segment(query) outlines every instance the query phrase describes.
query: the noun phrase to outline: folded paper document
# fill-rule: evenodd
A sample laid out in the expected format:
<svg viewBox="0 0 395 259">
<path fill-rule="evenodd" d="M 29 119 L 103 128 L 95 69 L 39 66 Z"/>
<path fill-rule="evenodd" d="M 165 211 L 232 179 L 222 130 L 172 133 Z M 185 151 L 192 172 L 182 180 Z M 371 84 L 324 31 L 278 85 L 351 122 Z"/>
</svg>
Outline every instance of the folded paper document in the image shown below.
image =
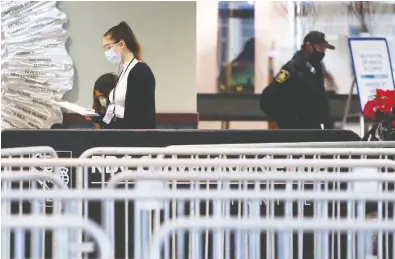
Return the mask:
<svg viewBox="0 0 395 259">
<path fill-rule="evenodd" d="M 96 113 L 90 109 L 87 109 L 85 108 L 69 102 L 61 100 L 62 101 L 53 101 L 52 100 L 53 104 L 78 114 L 85 116 L 100 116 L 98 115 L 100 114 Z"/>
</svg>

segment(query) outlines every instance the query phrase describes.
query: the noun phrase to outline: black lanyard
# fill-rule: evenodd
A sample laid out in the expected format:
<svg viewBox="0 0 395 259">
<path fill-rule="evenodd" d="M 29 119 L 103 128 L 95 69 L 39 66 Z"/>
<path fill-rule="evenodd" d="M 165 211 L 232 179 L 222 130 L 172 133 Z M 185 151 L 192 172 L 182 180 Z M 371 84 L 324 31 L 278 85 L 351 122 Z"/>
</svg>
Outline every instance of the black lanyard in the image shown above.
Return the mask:
<svg viewBox="0 0 395 259">
<path fill-rule="evenodd" d="M 125 69 L 123 70 L 119 76 L 118 82 L 117 83 L 115 87 L 114 86 L 113 95 L 113 100 L 114 108 L 113 113 L 115 118 L 115 93 L 118 86 L 122 78 L 127 70 L 131 64 L 135 59 L 134 57 L 129 63 Z"/>
</svg>

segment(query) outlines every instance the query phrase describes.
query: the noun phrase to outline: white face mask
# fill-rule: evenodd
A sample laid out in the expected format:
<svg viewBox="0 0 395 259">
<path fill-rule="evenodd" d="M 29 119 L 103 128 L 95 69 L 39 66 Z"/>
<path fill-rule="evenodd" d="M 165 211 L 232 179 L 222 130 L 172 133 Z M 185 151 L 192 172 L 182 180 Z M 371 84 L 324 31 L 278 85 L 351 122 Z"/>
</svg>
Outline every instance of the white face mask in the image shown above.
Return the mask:
<svg viewBox="0 0 395 259">
<path fill-rule="evenodd" d="M 105 108 L 107 107 L 107 99 L 105 98 L 100 98 L 99 101 L 101 105 Z"/>
<path fill-rule="evenodd" d="M 117 44 L 113 47 L 110 49 L 106 51 L 105 50 L 105 55 L 108 61 L 112 63 L 116 64 L 120 63 L 122 59 L 121 55 L 115 52 L 114 49 L 119 43 Z"/>
</svg>

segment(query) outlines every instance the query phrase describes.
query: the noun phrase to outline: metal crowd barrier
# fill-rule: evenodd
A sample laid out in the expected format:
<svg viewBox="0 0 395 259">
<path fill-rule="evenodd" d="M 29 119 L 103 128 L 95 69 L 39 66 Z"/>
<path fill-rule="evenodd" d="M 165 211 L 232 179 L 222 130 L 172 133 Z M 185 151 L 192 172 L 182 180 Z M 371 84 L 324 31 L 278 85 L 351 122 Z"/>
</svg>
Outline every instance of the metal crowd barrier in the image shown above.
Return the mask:
<svg viewBox="0 0 395 259">
<path fill-rule="evenodd" d="M 259 143 L 237 144 L 218 144 L 212 145 L 208 144 L 196 145 L 176 145 L 166 147 L 168 148 L 177 148 L 181 147 L 188 148 L 224 148 L 228 147 L 235 148 L 293 148 L 395 148 L 395 141 L 374 141 L 370 142 L 362 141 L 359 142 L 355 141 L 347 141 L 343 142 L 315 142 L 283 143 Z"/>
<path fill-rule="evenodd" d="M 45 146 L 39 146 L 35 147 L 9 148 L 1 149 L 1 158 L 57 158 L 58 156 L 56 152 L 53 148 Z M 44 231 L 33 230 L 31 234 L 32 244 L 31 243 L 33 257 L 37 258 L 41 258 L 40 251 L 45 242 L 45 235 Z M 25 251 L 25 232 L 23 229 L 19 229 L 14 232 L 14 253 L 16 258 L 22 258 Z M 29 184 L 33 189 L 44 188 L 48 188 L 48 182 L 55 185 L 55 188 L 61 188 L 65 186 L 57 181 L 47 181 L 46 176 L 36 176 L 36 180 L 29 183 Z M 6 229 L 2 231 L 1 245 L 2 258 L 6 258 L 9 257 L 10 251 L 10 231 Z M 42 201 L 36 201 L 31 204 L 32 213 L 37 214 L 45 215 L 46 211 Z M 40 169 L 36 170 L 35 166 L 29 169 L 33 172 L 43 171 L 47 173 L 53 173 L 56 175 L 60 175 L 60 168 L 47 168 L 39 167 Z M 9 182 L 2 183 L 2 189 L 3 191 L 14 188 L 24 189 L 24 186 L 20 184 L 12 186 Z M 4 213 L 7 214 L 11 212 L 11 204 L 8 202 L 3 202 L 1 206 Z M 2 171 L 10 171 L 17 172 L 18 170 L 15 168 L 6 167 L 2 164 Z M 58 203 L 54 203 L 54 213 L 58 212 L 60 207 Z M 19 207 L 19 211 L 22 210 L 23 204 L 19 203 L 17 206 Z M 25 168 L 19 168 L 20 172 Z"/>
<path fill-rule="evenodd" d="M 67 189 L 59 179 L 59 178 L 52 174 L 32 172 L 27 173 L 19 172 L 6 173 L 9 171 L 4 170 L 1 177 L 2 181 L 2 192 L 6 192 L 12 190 L 12 185 L 17 180 L 19 180 L 18 185 L 18 191 L 24 191 L 22 179 L 24 175 L 30 180 L 29 184 L 29 188 L 37 190 L 37 182 L 51 182 L 56 189 L 63 190 Z M 44 229 L 33 229 L 30 237 L 31 245 L 31 254 L 33 258 L 43 258 L 44 256 L 42 249 L 45 244 L 45 239 L 46 237 Z M 17 228 L 14 234 L 14 243 L 13 250 L 15 259 L 24 258 L 26 246 L 26 231 L 22 228 Z M 1 250 L 2 258 L 10 258 L 11 251 L 9 251 L 11 244 L 11 233 L 6 229 L 2 229 Z M 46 215 L 48 212 L 43 205 L 45 203 L 45 199 L 41 200 L 28 200 L 30 202 L 29 206 L 33 215 Z M 63 208 L 63 204 L 54 200 L 53 205 L 52 215 L 57 215 L 62 214 Z M 11 215 L 11 202 L 4 200 L 2 203 L 2 215 Z M 54 241 L 61 247 L 54 247 L 53 251 L 57 251 L 62 248 L 61 242 L 62 238 L 69 238 L 66 236 L 55 236 Z M 18 206 L 18 212 L 23 214 L 23 210 L 28 206 L 25 202 L 21 200 L 16 204 L 12 204 Z"/>
<path fill-rule="evenodd" d="M 140 158 L 147 159 L 189 159 L 204 160 L 223 159 L 260 160 L 264 163 L 269 159 L 276 160 L 281 159 L 300 160 L 313 159 L 317 160 L 324 159 L 350 160 L 373 159 L 394 159 L 395 148 L 300 148 L 296 149 L 292 147 L 286 148 L 282 147 L 272 148 L 251 148 L 252 144 L 241 145 L 237 148 L 228 148 L 238 145 L 223 145 L 181 146 L 175 146 L 164 148 L 93 148 L 85 151 L 80 158 L 115 159 L 120 156 L 124 159 Z M 198 188 L 215 188 L 221 191 L 229 189 L 245 189 L 249 188 L 258 189 L 262 187 L 259 183 L 241 181 L 225 182 L 212 182 L 198 185 L 182 181 L 172 181 L 166 188 L 184 188 L 192 190 Z M 94 183 L 104 186 L 108 180 L 105 173 L 107 172 L 111 175 L 120 171 L 135 171 L 137 168 L 122 168 L 107 166 L 106 168 L 97 166 L 93 169 L 102 173 L 100 179 Z M 167 209 L 169 214 L 181 216 L 193 209 L 182 202 L 171 202 Z M 224 205 L 226 213 L 239 217 L 247 212 L 243 203 L 231 202 L 233 203 Z M 133 181 L 125 181 L 120 188 L 150 188 L 154 189 L 163 188 L 163 184 L 153 181 L 141 183 L 135 186 Z M 162 169 L 169 172 L 177 171 L 184 172 L 198 171 L 205 172 L 212 170 L 212 168 L 201 165 L 193 168 L 179 166 Z M 317 189 L 321 185 L 299 182 L 295 184 L 276 183 L 271 185 L 280 188 L 304 188 Z M 273 168 L 260 166 L 247 168 L 242 173 L 269 171 L 282 172 L 286 169 L 282 167 Z M 134 223 L 138 225 L 142 224 L 146 230 L 153 228 L 149 212 L 146 212 Z M 84 182 L 84 188 L 88 188 L 89 182 L 89 176 L 92 172 L 92 168 L 86 167 L 78 173 L 80 182 Z M 132 227 L 128 214 L 132 205 L 125 203 L 125 212 L 124 220 L 123 226 Z M 282 251 L 286 243 L 287 237 L 278 234 L 277 239 L 278 251 Z M 283 211 L 292 211 L 293 203 L 287 203 L 282 210 L 278 204 L 270 209 L 286 213 Z M 311 205 L 307 208 L 305 202 L 300 202 L 297 206 L 311 215 L 315 207 Z M 326 184 L 325 188 L 339 189 L 344 188 L 339 181 L 334 184 Z M 217 168 L 216 172 L 227 171 L 234 173 L 238 172 L 238 168 Z M 351 171 L 344 167 L 337 167 L 331 166 L 330 171 L 344 172 Z M 186 252 L 179 249 L 174 251 L 176 246 L 172 246 L 172 252 L 183 258 Z M 212 212 L 207 205 L 204 211 L 205 215 L 222 211 L 213 207 Z M 161 211 L 163 207 L 150 207 L 146 204 L 146 211 Z M 173 235 L 173 239 L 177 239 L 177 243 L 186 242 L 181 235 Z M 384 189 L 389 190 L 394 189 L 392 185 L 385 184 Z M 298 168 L 307 172 L 314 171 L 314 168 Z M 383 173 L 392 172 L 390 168 L 382 168 Z M 125 255 L 130 251 L 125 245 Z M 242 243 L 243 238 L 239 238 L 237 243 Z M 130 240 L 125 231 L 125 239 Z M 89 204 L 85 203 L 85 212 Z M 346 210 L 342 204 L 342 211 Z M 150 236 L 147 232 L 144 236 Z M 257 144 L 263 146 L 267 144 Z"/>
<path fill-rule="evenodd" d="M 65 215 L 59 216 L 53 216 L 34 215 L 24 216 L 20 215 L 18 216 L 2 215 L 1 223 L 2 231 L 14 229 L 17 231 L 25 231 L 29 229 L 33 231 L 51 229 L 55 232 L 60 232 L 64 234 L 68 229 L 81 229 L 88 233 L 97 241 L 99 254 L 98 259 L 114 259 L 114 254 L 112 250 L 112 246 L 108 237 L 104 231 L 94 223 L 88 220 L 84 220 L 82 217 Z M 57 244 L 53 254 L 53 258 L 60 259 L 68 259 L 74 257 L 70 257 L 69 248 L 70 243 L 67 239 L 59 239 L 53 243 Z M 11 258 L 10 254 L 6 254 L 3 250 L 4 248 L 2 245 L 2 258 Z M 13 258 L 19 259 L 26 258 L 25 255 L 17 255 Z M 30 257 L 36 259 L 41 258 L 46 258 L 42 256 L 38 257 Z M 29 199 L 29 197 L 25 195 L 24 199 Z M 50 197 L 49 195 L 44 197 Z"/>
<path fill-rule="evenodd" d="M 362 232 L 373 233 L 377 231 L 386 231 L 395 234 L 395 226 L 393 221 L 388 221 L 384 222 L 360 219 L 344 220 L 334 219 L 336 220 L 308 219 L 267 219 L 263 220 L 255 219 L 222 219 L 218 218 L 214 219 L 203 219 L 190 218 L 186 219 L 177 219 L 173 221 L 165 223 L 160 230 L 155 236 L 152 242 L 150 259 L 161 259 L 161 248 L 162 242 L 170 233 L 180 229 L 194 231 L 200 231 L 209 229 L 220 231 L 241 230 L 255 232 L 260 230 L 271 231 L 280 231 L 317 232 L 326 232 L 334 234 L 341 232 Z M 359 239 L 358 248 L 346 256 L 348 259 L 353 258 L 377 258 L 366 253 L 368 247 L 373 244 L 365 241 L 363 237 Z M 286 246 L 284 249 L 285 258 L 290 259 L 294 257 L 290 248 Z M 318 255 L 314 258 L 329 258 L 328 256 L 323 256 Z M 306 258 L 312 258 L 314 257 L 306 257 L 298 256 L 297 259 Z M 248 255 L 242 258 L 256 258 Z M 195 259 L 200 257 L 191 257 Z M 215 257 L 219 259 L 224 257 Z M 267 258 L 275 258 L 274 256 Z"/>
<path fill-rule="evenodd" d="M 1 149 L 1 157 L 13 157 L 18 156 L 23 158 L 27 155 L 30 158 L 34 157 L 36 153 L 37 154 L 45 154 L 45 157 L 50 157 L 54 158 L 58 157 L 56 152 L 53 148 L 46 146 L 35 146 L 37 147 L 32 147 L 12 148 L 5 148 Z M 42 158 L 42 155 L 39 156 L 41 157 L 35 157 L 38 158 Z"/>
<path fill-rule="evenodd" d="M 85 210 L 72 211 L 83 217 L 89 217 L 89 206 L 84 206 L 92 200 L 111 200 L 102 205 L 103 211 L 100 220 L 110 237 L 112 243 L 116 245 L 123 241 L 126 248 L 129 244 L 130 232 L 134 233 L 134 258 L 148 258 L 153 232 L 159 231 L 158 226 L 165 222 L 188 215 L 196 219 L 209 216 L 226 219 L 233 216 L 239 219 L 248 219 L 260 217 L 275 218 L 276 199 L 285 203 L 285 218 L 292 221 L 292 216 L 303 217 L 304 201 L 313 201 L 314 217 L 324 219 L 340 219 L 340 207 L 346 203 L 347 212 L 346 219 L 365 218 L 366 200 L 376 201 L 377 217 L 379 221 L 393 219 L 393 195 L 387 186 L 395 181 L 393 175 L 387 173 L 395 168 L 395 162 L 387 159 L 364 160 L 350 159 L 277 159 L 249 159 L 246 155 L 255 153 L 267 155 L 268 150 L 238 152 L 238 154 L 248 154 L 237 159 L 215 159 L 183 158 L 182 155 L 199 154 L 202 150 L 190 150 L 180 149 L 177 154 L 181 157 L 161 158 L 121 159 L 3 159 L 3 164 L 6 168 L 39 166 L 50 167 L 75 167 L 78 171 L 95 167 L 118 166 L 128 170 L 113 177 L 110 184 L 102 184 L 106 190 L 88 191 L 85 197 L 70 191 L 43 193 L 35 191 L 26 193 L 30 199 L 50 197 L 56 201 L 61 198 L 78 200 Z M 278 258 L 288 258 L 282 249 L 275 249 L 276 245 L 274 232 L 262 237 L 258 232 L 248 233 L 239 230 L 233 237 L 229 232 L 214 232 L 211 236 L 207 233 L 191 232 L 185 242 L 186 232 L 177 231 L 170 240 L 165 241 L 163 254 L 164 258 L 244 258 L 245 254 L 258 256 L 265 253 L 267 259 L 276 254 Z M 346 245 L 335 248 L 334 243 L 340 243 L 340 233 L 318 232 L 311 241 L 315 244 L 315 258 L 329 258 L 329 250 L 340 255 L 341 248 L 346 248 L 347 256 L 352 256 L 356 240 L 362 240 L 352 232 L 347 233 Z M 124 206 L 134 206 L 134 226 L 141 226 L 140 233 L 137 227 L 129 231 L 129 209 L 125 209 L 125 228 L 121 229 L 125 235 L 117 240 L 114 225 L 122 219 L 122 215 L 115 215 L 114 204 L 111 199 L 123 199 Z M 278 231 L 277 235 L 291 251 L 296 252 L 299 259 L 305 250 L 303 245 L 304 235 L 299 231 L 296 238 L 299 248 L 293 249 L 295 237 L 288 231 Z M 115 195 L 111 189 L 118 183 L 141 182 L 143 179 L 157 182 L 143 182 L 145 187 Z M 371 150 L 357 150 L 345 152 L 338 150 L 337 155 L 378 155 Z M 2 194 L 2 199 L 12 196 L 22 199 L 26 192 L 8 190 Z M 389 233 L 379 231 L 378 244 L 391 244 Z M 392 254 L 387 246 L 378 245 L 378 254 L 385 258 Z M 179 186 L 174 186 L 181 180 L 188 185 L 184 190 L 177 190 Z M 216 149 L 207 153 L 221 154 L 234 152 Z M 285 190 L 273 190 L 276 183 L 285 184 Z M 234 201 L 237 206 L 237 214 L 231 213 L 230 207 Z M 304 193 L 306 182 L 313 186 L 312 191 Z M 261 212 L 262 196 L 266 203 L 267 211 Z M 233 182 L 243 187 L 235 190 L 229 187 Z M 233 196 L 221 200 L 219 196 L 230 192 Z M 386 149 L 377 153 L 384 158 L 390 150 Z M 330 185 L 339 186 L 346 183 L 346 188 L 329 188 Z M 311 150 L 305 154 L 321 153 L 317 150 Z M 135 152 L 141 154 L 141 149 L 128 149 Z M 212 183 L 215 191 L 207 191 Z M 155 152 L 163 154 L 164 148 Z M 280 175 L 278 168 L 284 169 Z M 130 257 L 127 250 L 125 258 Z M 235 251 L 230 250 L 232 243 Z M 266 244 L 262 247 L 262 239 Z M 326 246 L 330 240 L 332 245 Z M 135 173 L 130 173 L 131 167 Z M 178 191 L 180 196 L 174 196 Z M 5 171 L 2 175 L 10 174 Z M 137 201 L 132 205 L 131 200 Z M 327 195 L 325 200 L 322 195 Z M 198 234 L 204 238 L 198 238 Z"/>
<path fill-rule="evenodd" d="M 163 258 L 159 249 L 165 238 L 166 234 L 173 228 L 178 228 L 182 227 L 184 231 L 188 230 L 196 234 L 215 229 L 217 232 L 250 230 L 253 234 L 257 234 L 257 229 L 261 228 L 267 231 L 271 230 L 281 232 L 294 230 L 300 233 L 307 230 L 314 231 L 319 237 L 325 230 L 327 233 L 338 234 L 342 231 L 350 233 L 356 236 L 357 246 L 354 244 L 354 250 L 350 251 L 350 256 L 346 258 L 361 258 L 366 255 L 372 245 L 371 240 L 366 239 L 367 235 L 379 232 L 393 233 L 394 224 L 394 220 L 384 219 L 380 221 L 365 220 L 363 216 L 345 220 L 337 219 L 321 219 L 319 218 L 302 220 L 295 218 L 276 219 L 269 216 L 264 221 L 260 221 L 256 218 L 247 218 L 241 219 L 213 217 L 209 218 L 189 217 L 190 222 L 185 222 L 185 218 L 181 218 L 174 220 L 165 222 L 163 226 L 157 228 L 149 245 L 150 256 L 141 258 Z M 260 193 L 248 192 L 241 193 L 233 191 L 229 191 L 221 193 L 215 192 L 201 192 L 194 194 L 189 194 L 185 191 L 163 192 L 152 194 L 146 191 L 145 193 L 134 191 L 110 190 L 106 193 L 106 197 L 102 197 L 101 191 L 92 191 L 78 191 L 56 192 L 52 191 L 24 192 L 20 192 L 12 191 L 5 194 L 3 199 L 19 199 L 29 197 L 35 199 L 41 199 L 49 196 L 59 199 L 69 200 L 76 199 L 108 200 L 117 199 L 154 199 L 163 200 L 171 198 L 182 199 L 186 200 L 195 198 L 204 199 L 227 200 L 241 198 L 248 200 L 252 202 L 262 198 L 261 194 L 269 200 L 281 199 L 288 200 L 298 200 L 305 199 L 312 194 L 316 194 L 312 200 L 329 200 L 366 201 L 371 200 L 380 201 L 386 201 L 393 200 L 393 195 L 374 192 L 367 193 L 360 195 L 357 193 L 352 194 L 346 193 L 337 193 L 334 197 L 332 193 L 306 192 L 292 192 L 287 191 L 273 192 L 268 191 Z M 293 258 L 291 254 L 292 248 L 287 246 L 285 252 L 282 258 Z M 222 250 L 218 250 L 219 254 L 212 258 L 224 258 Z M 360 181 L 379 179 L 372 177 L 362 177 Z M 203 258 L 191 252 L 190 256 L 184 258 Z M 248 253 L 239 258 L 260 258 L 252 256 Z M 329 258 L 329 254 L 318 255 L 314 258 Z M 222 223 L 213 225 L 213 220 L 221 220 Z M 304 258 L 301 250 L 299 258 Z M 259 255 L 258 246 L 254 246 Z M 276 258 L 269 255 L 265 258 Z M 352 256 L 353 253 L 358 255 L 358 257 Z M 282 223 L 274 225 L 268 223 Z M 241 225 L 234 225 L 239 222 Z M 392 175 L 392 180 L 395 180 Z"/>
</svg>

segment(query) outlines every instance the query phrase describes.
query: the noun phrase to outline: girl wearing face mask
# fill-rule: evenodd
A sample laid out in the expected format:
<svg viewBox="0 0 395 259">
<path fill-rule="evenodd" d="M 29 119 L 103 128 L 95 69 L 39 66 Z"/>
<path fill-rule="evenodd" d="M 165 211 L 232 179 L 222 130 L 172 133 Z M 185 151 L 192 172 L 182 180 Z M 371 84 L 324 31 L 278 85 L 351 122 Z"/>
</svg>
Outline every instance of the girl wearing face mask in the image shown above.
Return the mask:
<svg viewBox="0 0 395 259">
<path fill-rule="evenodd" d="M 155 78 L 149 66 L 141 60 L 141 48 L 132 30 L 125 22 L 121 23 L 111 28 L 104 34 L 103 41 L 104 54 L 108 61 L 114 64 L 120 66 L 119 80 L 114 89 L 110 92 L 108 100 L 109 102 L 103 121 L 108 129 L 154 129 L 156 113 L 155 106 Z"/>
<path fill-rule="evenodd" d="M 105 125 L 102 120 L 106 113 L 109 102 L 109 96 L 110 92 L 114 89 L 118 81 L 118 76 L 112 73 L 106 73 L 99 77 L 96 81 L 94 85 L 93 94 L 93 102 L 92 109 L 101 116 L 97 117 L 87 117 L 88 120 L 91 120 L 97 129 L 105 128 Z"/>
</svg>

